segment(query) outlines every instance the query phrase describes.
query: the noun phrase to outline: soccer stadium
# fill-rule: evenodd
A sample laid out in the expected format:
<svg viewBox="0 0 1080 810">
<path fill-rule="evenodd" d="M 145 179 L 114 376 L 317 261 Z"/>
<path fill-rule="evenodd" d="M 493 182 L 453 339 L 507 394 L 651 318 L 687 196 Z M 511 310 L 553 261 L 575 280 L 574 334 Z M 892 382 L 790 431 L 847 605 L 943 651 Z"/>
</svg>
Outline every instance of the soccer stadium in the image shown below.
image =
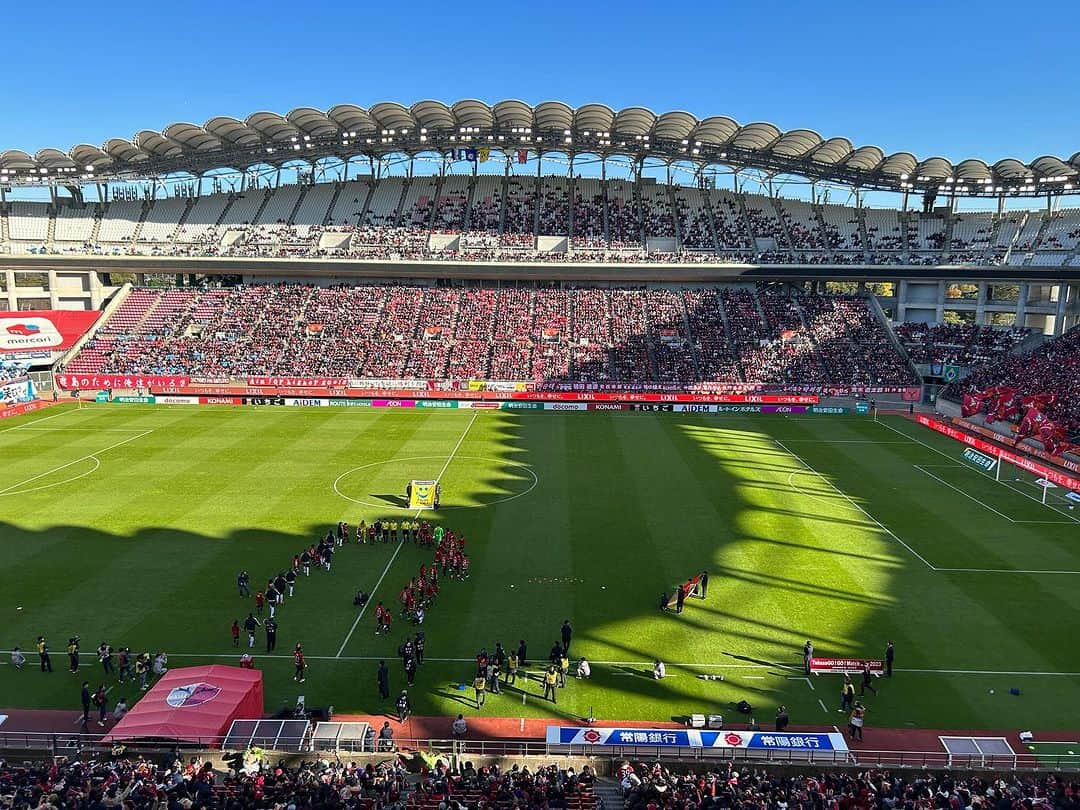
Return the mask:
<svg viewBox="0 0 1080 810">
<path fill-rule="evenodd" d="M 156 124 L 99 145 L 0 151 L 0 556 L 7 574 L 0 595 L 0 806 L 141 807 L 594 808 L 1078 806 L 1080 757 L 1080 511 L 1080 156 L 949 160 L 713 114 L 587 104 L 426 100 L 221 114 L 203 123 Z"/>
</svg>

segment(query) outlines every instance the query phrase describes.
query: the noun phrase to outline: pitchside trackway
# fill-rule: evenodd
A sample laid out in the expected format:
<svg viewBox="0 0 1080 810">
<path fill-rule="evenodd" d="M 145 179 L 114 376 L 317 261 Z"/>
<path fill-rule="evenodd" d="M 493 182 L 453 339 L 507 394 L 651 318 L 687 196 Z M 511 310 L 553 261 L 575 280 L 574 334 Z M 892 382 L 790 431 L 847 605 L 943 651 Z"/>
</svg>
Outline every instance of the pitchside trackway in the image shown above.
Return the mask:
<svg viewBox="0 0 1080 810">
<path fill-rule="evenodd" d="M 100 641 L 170 652 L 174 664 L 235 660 L 228 627 L 251 607 L 236 594 L 234 574 L 245 566 L 258 586 L 336 521 L 412 515 L 398 507 L 408 479 L 441 477 L 445 501 L 438 520 L 466 536 L 474 574 L 468 583 L 447 582 L 425 626 L 429 658 L 411 695 L 420 715 L 463 711 L 471 659 L 479 647 L 528 639 L 531 657 L 544 659 L 566 617 L 575 627 L 572 654 L 596 661 L 591 683 L 570 682 L 554 708 L 538 700 L 539 683 L 489 698 L 484 713 L 518 716 L 668 719 L 697 711 L 731 712 L 728 704 L 746 698 L 765 719 L 783 702 L 796 722 L 837 723 L 838 680 L 802 678 L 799 649 L 808 637 L 821 655 L 879 656 L 890 637 L 896 643 L 899 674 L 868 697 L 870 722 L 879 725 L 1064 728 L 1075 723 L 1067 708 L 1080 702 L 1080 652 L 1071 640 L 1080 604 L 1080 513 L 1061 500 L 1045 508 L 1029 481 L 993 482 L 961 461 L 959 445 L 899 418 L 735 416 L 681 418 L 672 414 L 537 413 L 265 409 L 260 410 L 92 406 L 29 416 L 0 425 L 0 567 L 0 649 L 21 645 L 32 661 L 22 672 L 0 665 L 0 694 L 23 706 L 75 706 L 80 679 L 67 674 L 63 649 L 69 635 L 81 634 L 90 680 L 99 672 L 90 654 Z M 312 664 L 303 691 L 309 705 L 333 704 L 341 711 L 376 711 L 375 661 L 384 656 L 391 665 L 393 689 L 404 685 L 395 651 L 406 629 L 400 621 L 390 637 L 375 637 L 371 612 L 359 617 L 350 600 L 359 586 L 389 602 L 430 553 L 407 546 L 349 546 L 336 555 L 332 574 L 313 573 L 279 612 L 279 655 L 255 657 L 267 674 L 268 710 L 296 700 L 288 650 L 302 640 Z M 682 617 L 657 612 L 660 591 L 706 567 L 713 573 L 708 601 L 689 600 Z M 51 639 L 56 674 L 36 672 L 32 641 L 41 632 Z M 656 656 L 668 661 L 671 678 L 658 684 L 647 675 Z"/>
</svg>

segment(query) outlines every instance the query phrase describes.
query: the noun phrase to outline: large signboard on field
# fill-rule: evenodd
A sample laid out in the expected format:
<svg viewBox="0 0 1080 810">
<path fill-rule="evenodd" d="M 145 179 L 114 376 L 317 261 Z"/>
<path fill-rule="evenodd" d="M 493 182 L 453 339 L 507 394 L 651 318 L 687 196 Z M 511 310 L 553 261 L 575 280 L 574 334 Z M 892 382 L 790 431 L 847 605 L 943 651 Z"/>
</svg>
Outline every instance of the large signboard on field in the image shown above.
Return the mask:
<svg viewBox="0 0 1080 810">
<path fill-rule="evenodd" d="M 998 463 L 997 458 L 982 453 L 972 447 L 968 447 L 963 450 L 962 457 L 968 462 L 988 472 L 992 472 Z"/>
<path fill-rule="evenodd" d="M 567 727 L 547 726 L 546 741 L 548 745 L 570 745 L 608 747 L 703 748 L 738 748 L 762 751 L 768 750 L 791 751 L 829 751 L 846 752 L 848 749 L 842 733 L 786 733 L 684 729 Z"/>
<path fill-rule="evenodd" d="M 881 676 L 885 670 L 885 661 L 874 659 L 834 658 L 815 657 L 810 660 L 810 672 L 816 675 L 823 674 L 847 674 L 862 673 L 866 664 L 870 666 L 870 672 L 874 675 Z"/>
</svg>

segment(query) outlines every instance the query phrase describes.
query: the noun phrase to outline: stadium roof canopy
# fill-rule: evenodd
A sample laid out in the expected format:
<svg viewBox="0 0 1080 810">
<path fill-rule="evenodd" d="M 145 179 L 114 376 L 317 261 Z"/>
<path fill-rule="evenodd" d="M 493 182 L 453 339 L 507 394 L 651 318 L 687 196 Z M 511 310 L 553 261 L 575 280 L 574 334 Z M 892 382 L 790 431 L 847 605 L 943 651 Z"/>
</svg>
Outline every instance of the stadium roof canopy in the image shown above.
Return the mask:
<svg viewBox="0 0 1080 810">
<path fill-rule="evenodd" d="M 1029 163 L 1009 158 L 990 164 L 974 157 L 954 164 L 942 157 L 918 158 L 908 151 L 887 155 L 876 145 L 856 145 L 844 137 L 825 138 L 810 129 L 781 130 L 768 122 L 742 124 L 721 115 L 701 119 L 681 110 L 658 114 L 639 106 L 616 111 L 596 102 L 575 108 L 552 100 L 534 106 L 511 99 L 492 104 L 466 99 L 450 105 L 428 99 L 408 107 L 389 101 L 365 108 L 343 103 L 327 111 L 302 106 L 284 115 L 257 111 L 242 120 L 222 115 L 201 125 L 178 122 L 158 131 L 141 130 L 128 139 L 113 137 L 100 146 L 80 144 L 67 151 L 45 147 L 32 156 L 16 149 L 0 153 L 0 184 L 58 185 L 160 178 L 181 173 L 200 175 L 210 170 L 333 158 L 379 157 L 484 148 L 512 160 L 520 150 L 543 154 L 621 156 L 636 160 L 682 161 L 705 167 L 749 168 L 872 189 L 921 192 L 934 190 L 961 196 L 1031 196 L 1080 192 L 1080 152 L 1067 159 L 1045 155 Z"/>
</svg>

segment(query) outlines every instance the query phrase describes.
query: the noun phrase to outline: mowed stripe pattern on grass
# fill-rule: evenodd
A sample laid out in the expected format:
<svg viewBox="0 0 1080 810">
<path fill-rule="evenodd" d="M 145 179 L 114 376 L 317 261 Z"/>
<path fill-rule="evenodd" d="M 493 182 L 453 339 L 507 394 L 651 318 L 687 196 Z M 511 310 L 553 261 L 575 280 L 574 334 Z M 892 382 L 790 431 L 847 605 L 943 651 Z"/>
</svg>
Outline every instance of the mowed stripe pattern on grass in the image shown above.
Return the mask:
<svg viewBox="0 0 1080 810">
<path fill-rule="evenodd" d="M 447 506 L 486 504 L 532 485 L 508 463 L 528 464 L 540 483 L 526 496 L 479 508 L 445 509 L 435 519 L 465 534 L 474 570 L 468 583 L 447 583 L 424 628 L 433 658 L 466 658 L 482 647 L 528 639 L 531 658 L 544 660 L 564 617 L 576 626 L 572 654 L 608 661 L 776 662 L 798 667 L 801 643 L 810 637 L 822 655 L 880 655 L 886 640 L 896 641 L 901 666 L 930 669 L 1078 671 L 1076 653 L 1060 642 L 1057 618 L 1076 614 L 1076 583 L 1017 574 L 1007 580 L 932 571 L 875 524 L 878 520 L 938 567 L 1032 567 L 1034 557 L 1079 569 L 1075 526 L 1015 526 L 924 476 L 916 466 L 945 460 L 865 418 L 794 420 L 781 417 L 678 417 L 647 414 L 482 414 L 477 418 L 443 477 Z M 408 477 L 434 477 L 473 414 L 441 412 L 93 407 L 0 437 L 7 459 L 0 488 L 147 430 L 145 437 L 100 455 L 101 468 L 77 482 L 0 501 L 0 561 L 17 574 L 0 597 L 4 647 L 47 632 L 59 654 L 67 635 L 155 649 L 229 655 L 228 625 L 251 607 L 235 593 L 234 573 L 246 566 L 258 585 L 337 520 L 369 520 L 390 513 Z M 485 711 L 501 714 L 663 719 L 747 699 L 764 710 L 785 702 L 801 723 L 824 718 L 817 698 L 832 706 L 839 683 L 818 678 L 815 693 L 782 667 L 703 682 L 692 667 L 659 685 L 630 666 L 598 666 L 592 683 L 571 683 L 554 709 L 518 692 L 491 698 Z M 874 723 L 970 726 L 993 724 L 1060 726 L 1059 701 L 1080 697 L 1076 686 L 1059 678 L 1025 691 L 1024 701 L 1001 701 L 1010 683 L 995 679 L 996 697 L 988 694 L 989 678 L 923 674 L 892 680 L 872 703 Z M 301 639 L 312 656 L 335 656 L 355 618 L 350 597 L 376 583 L 394 549 L 381 545 L 342 550 L 330 575 L 313 574 L 279 613 L 279 648 Z M 332 703 L 341 710 L 375 710 L 374 665 L 349 657 L 387 656 L 401 685 L 395 652 L 406 627 L 379 638 L 365 616 L 336 663 L 315 659 L 304 690 L 309 703 Z M 458 712 L 469 666 L 447 661 L 425 665 L 412 697 L 421 713 Z M 30 705 L 75 705 L 71 683 L 0 667 L 0 688 L 17 686 Z M 660 591 L 706 567 L 713 573 L 708 601 L 691 600 L 681 617 L 658 612 Z M 376 597 L 391 602 L 429 552 L 403 547 Z M 287 660 L 265 660 L 269 710 L 296 698 Z M 419 457 L 426 461 L 384 465 L 344 480 L 347 490 L 387 509 L 347 502 L 331 489 L 341 473 L 365 464 Z M 931 445 L 960 456 L 947 441 L 921 435 Z M 864 514 L 817 474 L 821 474 L 872 516 Z"/>
</svg>

